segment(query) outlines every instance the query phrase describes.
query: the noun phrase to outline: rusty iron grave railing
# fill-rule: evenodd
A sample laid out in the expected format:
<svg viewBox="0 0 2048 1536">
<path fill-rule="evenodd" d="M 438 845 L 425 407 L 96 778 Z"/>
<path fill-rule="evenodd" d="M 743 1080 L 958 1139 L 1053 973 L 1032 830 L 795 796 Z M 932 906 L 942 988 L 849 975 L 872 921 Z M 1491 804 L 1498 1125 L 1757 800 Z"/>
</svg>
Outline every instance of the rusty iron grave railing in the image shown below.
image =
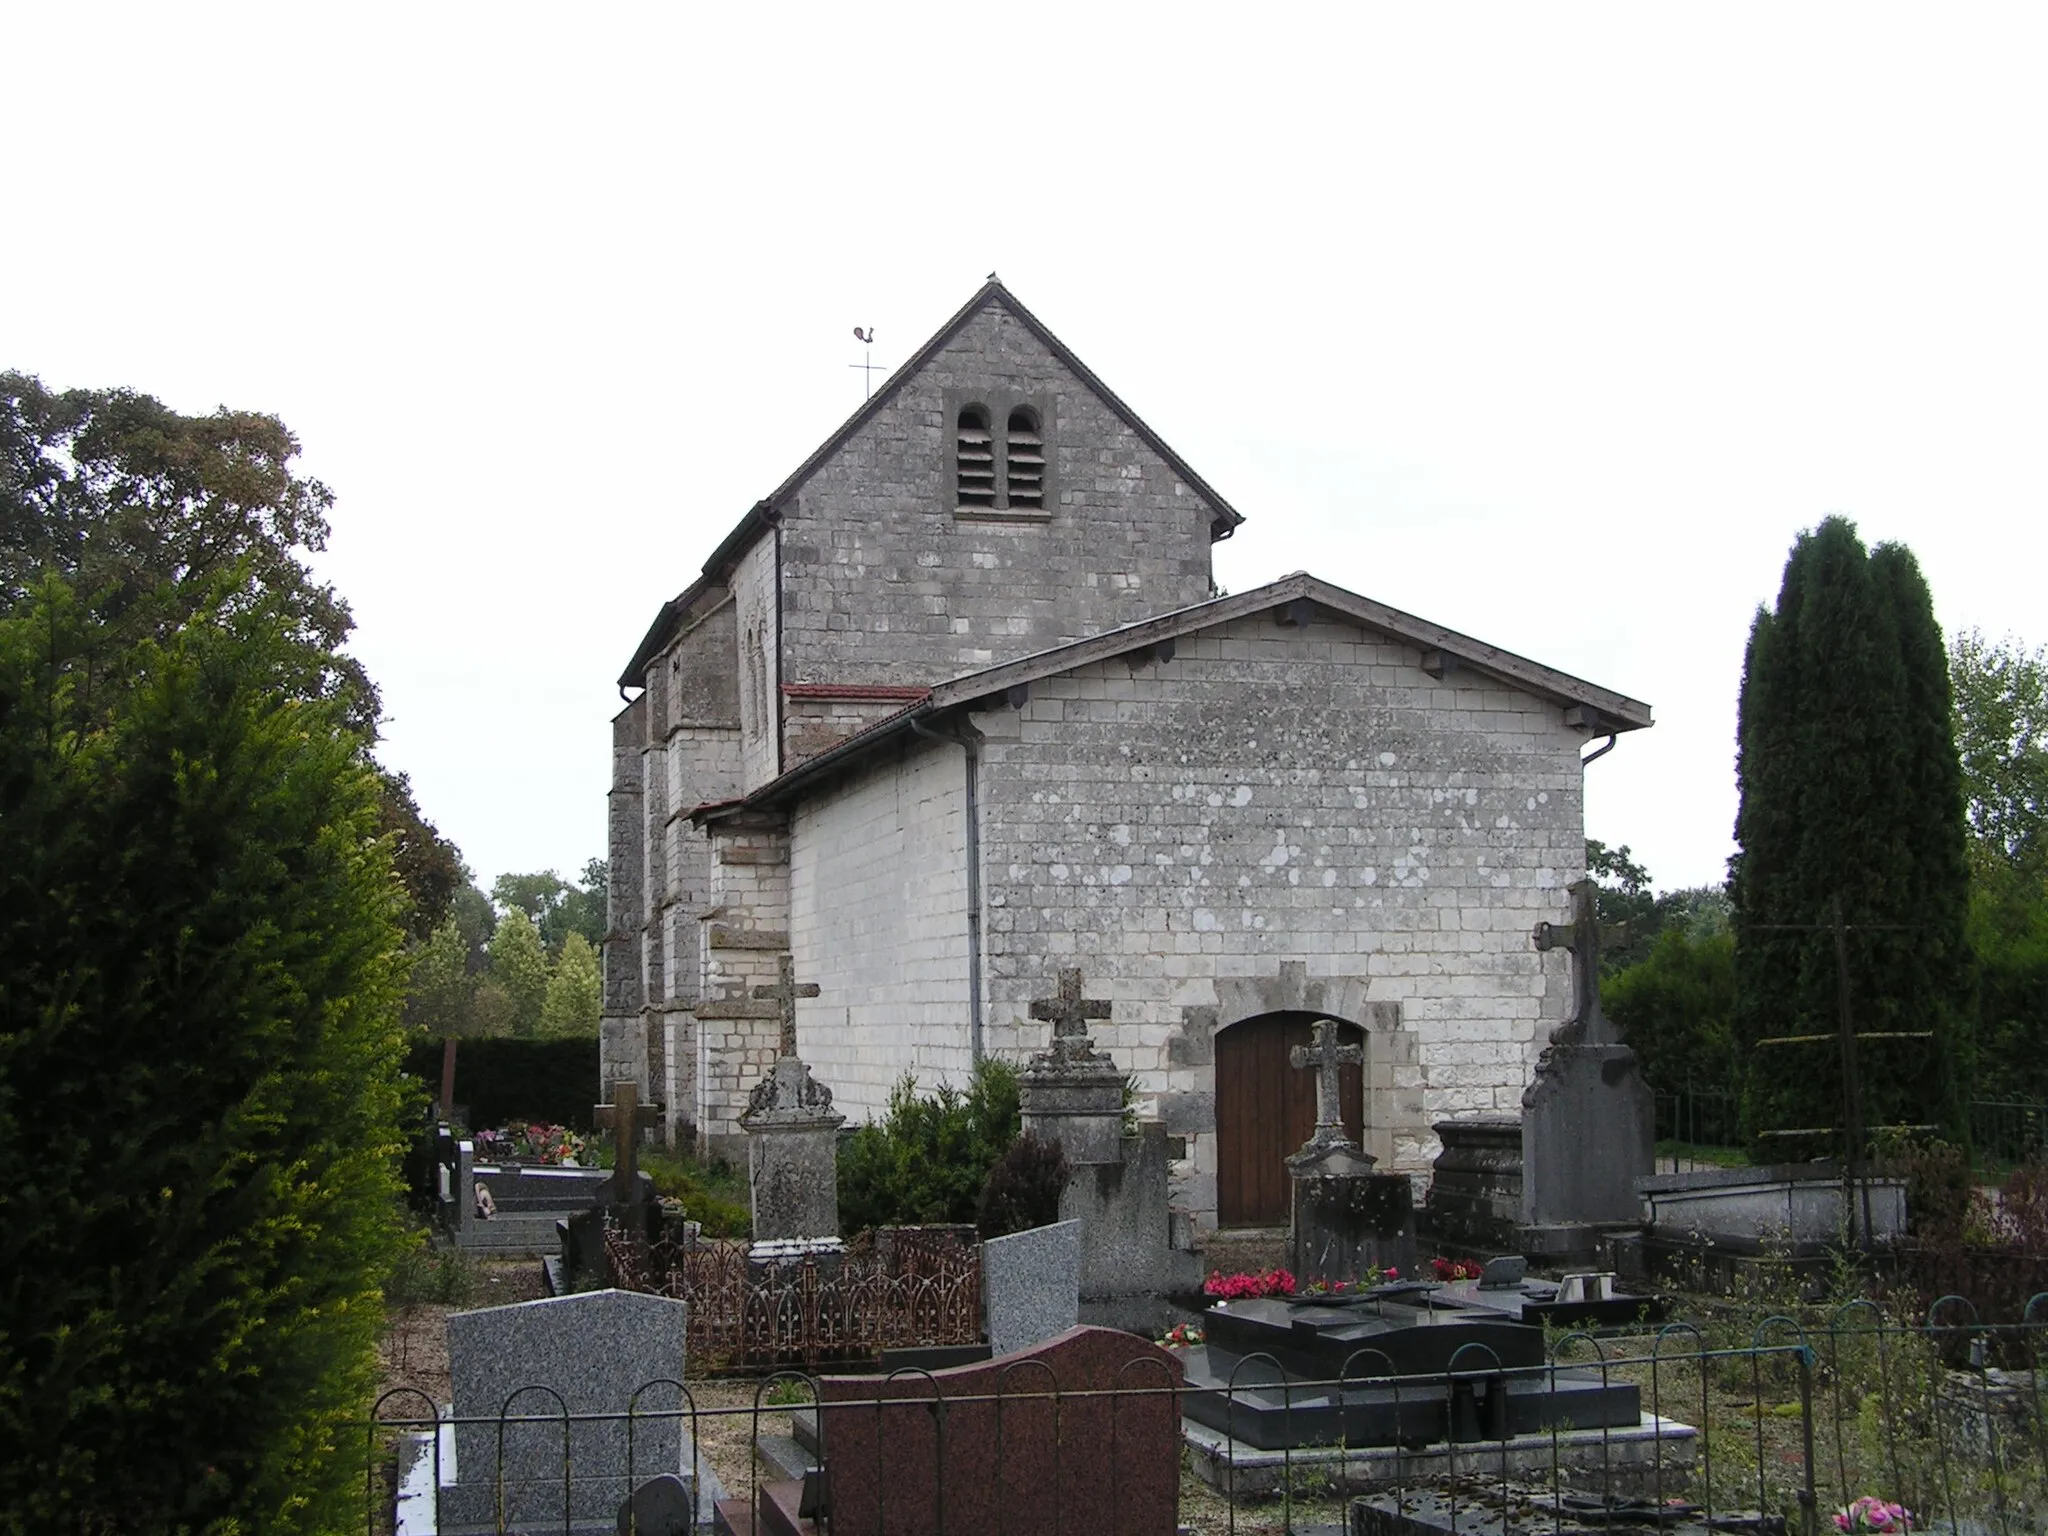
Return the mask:
<svg viewBox="0 0 2048 1536">
<path fill-rule="evenodd" d="M 972 1345 L 980 1341 L 983 1322 L 981 1252 L 970 1228 L 897 1229 L 857 1241 L 842 1253 L 763 1263 L 752 1258 L 749 1244 L 733 1242 L 637 1244 L 622 1228 L 606 1226 L 606 1259 L 620 1287 L 687 1301 L 686 1349 L 693 1371 L 746 1370 L 878 1359 L 883 1350 Z"/>
</svg>

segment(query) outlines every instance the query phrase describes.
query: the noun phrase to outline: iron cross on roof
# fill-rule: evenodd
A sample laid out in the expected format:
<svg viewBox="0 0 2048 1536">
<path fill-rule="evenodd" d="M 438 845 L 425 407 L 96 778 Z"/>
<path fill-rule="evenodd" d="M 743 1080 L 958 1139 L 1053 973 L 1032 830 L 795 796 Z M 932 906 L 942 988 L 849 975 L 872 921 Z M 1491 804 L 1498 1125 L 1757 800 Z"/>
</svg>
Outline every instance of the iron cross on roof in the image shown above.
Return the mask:
<svg viewBox="0 0 2048 1536">
<path fill-rule="evenodd" d="M 780 1025 L 779 1055 L 788 1058 L 797 1057 L 795 1004 L 798 998 L 817 998 L 821 990 L 816 983 L 799 984 L 795 981 L 793 956 L 785 952 L 778 957 L 778 981 L 773 985 L 754 986 L 751 996 L 756 1000 L 773 1000 L 777 1002 Z"/>
<path fill-rule="evenodd" d="M 1342 1122 L 1340 1068 L 1346 1065 L 1363 1065 L 1365 1058 L 1364 1046 L 1357 1044 L 1340 1044 L 1338 1039 L 1339 1023 L 1325 1019 L 1314 1022 L 1311 1045 L 1291 1047 L 1290 1064 L 1296 1069 L 1314 1069 L 1316 1073 L 1317 1119 L 1313 1141 L 1318 1143 L 1347 1139 Z"/>
</svg>

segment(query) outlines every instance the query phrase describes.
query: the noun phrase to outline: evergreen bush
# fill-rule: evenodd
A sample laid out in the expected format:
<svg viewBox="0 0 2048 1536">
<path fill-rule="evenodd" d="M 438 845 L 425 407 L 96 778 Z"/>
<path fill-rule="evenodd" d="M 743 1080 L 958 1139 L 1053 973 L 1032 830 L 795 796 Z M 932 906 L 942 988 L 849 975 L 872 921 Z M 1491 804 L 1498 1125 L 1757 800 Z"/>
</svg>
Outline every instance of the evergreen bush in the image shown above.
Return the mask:
<svg viewBox="0 0 2048 1536">
<path fill-rule="evenodd" d="M 361 1520 L 362 1416 L 376 1378 L 383 1284 L 404 1246 L 397 1192 L 401 893 L 379 830 L 379 783 L 336 695 L 268 598 L 244 579 L 136 638 L 107 630 L 54 578 L 0 612 L 0 1162 L 13 1171 L 0 1247 L 0 1532 L 289 1532 L 337 1529 Z"/>
<path fill-rule="evenodd" d="M 1021 1127 L 1018 1072 L 1012 1064 L 986 1057 L 976 1067 L 965 1091 L 944 1083 L 929 1097 L 919 1097 L 915 1077 L 907 1073 L 894 1087 L 884 1119 L 863 1126 L 841 1142 L 838 1155 L 841 1230 L 854 1233 L 890 1225 L 975 1222 L 988 1171 L 1016 1139 Z"/>
<path fill-rule="evenodd" d="M 992 1167 L 983 1187 L 976 1222 L 979 1235 L 987 1240 L 1059 1221 L 1060 1201 L 1072 1170 L 1059 1143 L 1026 1132 L 1018 1137 Z"/>
</svg>

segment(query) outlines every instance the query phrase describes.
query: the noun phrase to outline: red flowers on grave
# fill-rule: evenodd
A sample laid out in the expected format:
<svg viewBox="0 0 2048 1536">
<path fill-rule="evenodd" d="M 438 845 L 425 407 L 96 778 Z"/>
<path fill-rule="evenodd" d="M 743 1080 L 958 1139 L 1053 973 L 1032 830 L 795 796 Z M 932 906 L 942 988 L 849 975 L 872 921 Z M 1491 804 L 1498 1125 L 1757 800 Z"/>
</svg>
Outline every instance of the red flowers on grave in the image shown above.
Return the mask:
<svg viewBox="0 0 2048 1536">
<path fill-rule="evenodd" d="M 1839 1532 L 1852 1533 L 1903 1533 L 1913 1529 L 1913 1517 L 1902 1504 L 1884 1501 L 1872 1495 L 1859 1498 L 1833 1516 L 1833 1523 Z"/>
<path fill-rule="evenodd" d="M 1435 1279 L 1442 1282 L 1480 1278 L 1483 1267 L 1475 1260 L 1457 1260 L 1435 1257 L 1430 1260 Z"/>
<path fill-rule="evenodd" d="M 1222 1300 L 1254 1299 L 1291 1296 L 1297 1292 L 1296 1277 L 1288 1270 L 1276 1268 L 1262 1273 L 1242 1273 L 1227 1275 L 1212 1271 L 1204 1285 L 1205 1295 Z"/>
</svg>

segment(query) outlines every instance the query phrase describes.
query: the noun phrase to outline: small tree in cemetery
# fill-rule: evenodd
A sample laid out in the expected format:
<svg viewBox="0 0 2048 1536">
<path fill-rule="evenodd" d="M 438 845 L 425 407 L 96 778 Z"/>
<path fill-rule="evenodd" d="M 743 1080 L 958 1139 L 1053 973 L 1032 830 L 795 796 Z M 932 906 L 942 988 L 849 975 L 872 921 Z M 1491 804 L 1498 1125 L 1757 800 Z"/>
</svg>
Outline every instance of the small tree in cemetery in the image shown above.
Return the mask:
<svg viewBox="0 0 2048 1536">
<path fill-rule="evenodd" d="M 1837 1035 L 1841 1002 L 1835 936 L 1827 929 L 1838 901 L 1845 924 L 1851 1001 L 1858 1035 L 1933 1033 L 1926 1039 L 1871 1040 L 1858 1048 L 1865 1125 L 1935 1124 L 1959 1131 L 1969 1064 L 1969 961 L 1964 929 L 1968 892 L 1961 788 L 1944 651 L 1927 587 L 1910 552 L 1893 544 L 1866 551 L 1851 522 L 1832 517 L 1797 540 L 1774 608 L 1759 610 L 1750 637 L 1740 704 L 1738 774 L 1741 797 L 1731 884 L 1735 941 L 1735 1035 L 1746 1056 L 1745 1125 L 1749 1133 L 1839 1127 L 1843 1122 L 1842 1048 L 1827 1040 L 1757 1049 L 1765 1037 Z M 1840 1143 L 1820 1138 L 1759 1140 L 1759 1154 L 1783 1158 L 1837 1151 Z"/>
<path fill-rule="evenodd" d="M 312 583 L 294 550 L 318 545 L 327 493 L 287 469 L 297 445 L 276 419 L 229 412 L 189 419 L 121 391 L 54 396 L 20 375 L 0 375 L 0 1159 L 16 1171 L 0 1245 L 0 1531 L 301 1531 L 343 1525 L 360 1495 L 360 1436 L 343 1425 L 362 1412 L 374 1377 L 380 1284 L 400 1248 L 395 1172 L 399 954 L 409 904 L 392 864 L 390 785 L 366 755 L 375 695 L 335 647 L 348 625 L 338 598 Z M 434 875 L 416 813 L 405 831 L 429 879 Z"/>
</svg>

